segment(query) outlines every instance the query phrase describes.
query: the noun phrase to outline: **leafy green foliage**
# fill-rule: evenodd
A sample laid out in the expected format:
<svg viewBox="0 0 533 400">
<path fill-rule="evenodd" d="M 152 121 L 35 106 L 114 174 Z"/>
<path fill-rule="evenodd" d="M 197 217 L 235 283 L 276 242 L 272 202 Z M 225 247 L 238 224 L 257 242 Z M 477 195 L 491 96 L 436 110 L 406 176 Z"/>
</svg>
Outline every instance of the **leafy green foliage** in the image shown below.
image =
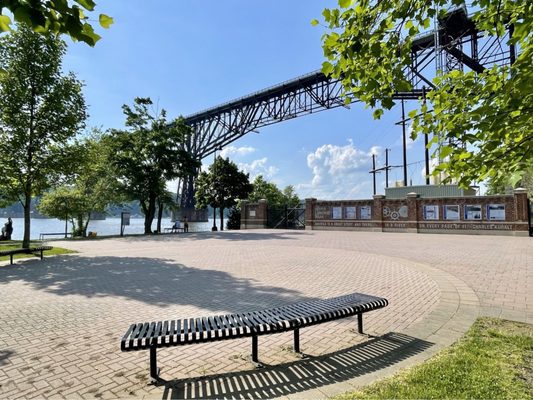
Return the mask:
<svg viewBox="0 0 533 400">
<path fill-rule="evenodd" d="M 109 134 L 105 139 L 110 147 L 109 160 L 114 169 L 114 173 L 121 185 L 124 194 L 131 200 L 139 200 L 145 217 L 145 234 L 153 233 L 151 227 L 155 214 L 158 199 L 166 195 L 166 182 L 195 173 L 200 164 L 185 150 L 184 145 L 191 132 L 182 117 L 171 123 L 167 122 L 165 109 L 158 113 L 151 113 L 149 108 L 153 105 L 149 98 L 135 98 L 133 109 L 126 105 L 122 106 L 126 119 L 126 125 L 130 130 L 111 130 Z"/>
<path fill-rule="evenodd" d="M 114 177 L 114 172 L 108 163 L 110 149 L 102 138 L 100 133 L 96 132 L 94 136 L 86 138 L 84 142 L 76 145 L 76 172 L 67 184 L 57 187 L 42 196 L 38 209 L 42 214 L 59 219 L 67 219 L 71 222 L 74 236 L 86 236 L 92 212 L 104 212 L 109 204 L 115 204 L 121 201 L 119 187 L 117 181 Z"/>
<path fill-rule="evenodd" d="M 239 230 L 240 228 L 241 216 L 241 209 L 238 204 L 233 206 L 230 209 L 226 226 L 228 230 Z"/>
<path fill-rule="evenodd" d="M 247 199 L 251 202 L 256 202 L 262 199 L 266 199 L 270 207 L 279 207 L 286 206 L 290 208 L 298 207 L 300 201 L 292 185 L 287 186 L 282 191 L 273 183 L 265 180 L 262 175 L 258 175 L 254 180 L 252 184 L 253 186 L 253 190 Z"/>
<path fill-rule="evenodd" d="M 392 398 L 411 399 L 519 399 L 532 398 L 531 386 L 527 384 L 526 369 L 533 356 L 533 325 L 487 318 L 479 318 L 460 341 L 423 364 L 403 372 L 393 377 L 376 383 L 356 392 L 338 396 L 336 400 L 367 399 L 388 399 Z"/>
<path fill-rule="evenodd" d="M 245 199 L 252 190 L 252 186 L 249 182 L 249 175 L 239 171 L 238 166 L 227 158 L 218 157 L 210 167 L 208 172 L 201 172 L 196 182 L 196 191 L 195 196 L 197 208 L 204 208 L 209 205 L 220 210 L 221 231 L 223 229 L 223 221 L 224 209 L 234 206 L 239 199 Z"/>
<path fill-rule="evenodd" d="M 526 0 L 475 0 L 468 5 L 478 12 L 472 17 L 478 29 L 486 34 L 502 37 L 514 26 L 508 44 L 516 45 L 520 52 L 513 66 L 495 66 L 480 73 L 469 71 L 454 71 L 437 76 L 432 82 L 437 88 L 428 93 L 426 104 L 421 102 L 419 109 L 409 114 L 413 121 L 413 138 L 420 134 L 435 135 L 430 144 L 435 146 L 435 156 L 444 161 L 433 173 L 446 172 L 447 181 L 456 180 L 463 186 L 489 178 L 499 179 L 509 176 L 514 183 L 519 180 L 527 167 L 533 163 L 533 42 L 533 2 Z M 357 1 L 339 1 L 340 9 L 325 9 L 323 15 L 330 32 L 323 36 L 323 48 L 326 59 L 322 69 L 325 74 L 342 79 L 345 92 L 364 102 L 367 106 L 376 107 L 374 117 L 379 119 L 384 109 L 390 109 L 394 104 L 393 97 L 394 93 L 411 89 L 404 72 L 411 63 L 410 50 L 412 41 L 418 33 L 428 29 L 433 18 L 442 14 L 451 6 L 463 6 L 461 0 L 415 0 L 407 2 L 400 0 L 373 2 L 358 0 Z"/>
<path fill-rule="evenodd" d="M 18 28 L 13 34 L 0 37 L 0 70 L 4 71 L 0 76 L 0 171 L 0 194 L 5 201 L 18 201 L 23 205 L 25 218 L 24 235 L 24 247 L 29 246 L 30 230 L 30 204 L 32 196 L 39 195 L 45 190 L 74 173 L 76 154 L 67 143 L 84 127 L 86 116 L 86 107 L 82 92 L 82 85 L 73 74 L 63 75 L 61 69 L 61 61 L 67 46 L 61 41 L 48 35 L 40 35 L 20 24 Z"/>
<path fill-rule="evenodd" d="M 71 0 L 73 1 L 59 0 L 54 1 L 46 0 L 35 0 L 31 1 L 23 0 L 9 0 L 0 2 L 0 32 L 11 31 L 11 19 L 6 15 L 1 15 L 4 8 L 11 12 L 15 21 L 25 24 L 30 27 L 36 32 L 58 34 L 66 34 L 76 41 L 82 41 L 93 47 L 101 37 L 93 31 L 94 29 L 90 22 L 90 16 L 86 14 L 94 11 L 96 4 L 93 0 Z M 101 13 L 98 18 L 100 26 L 107 29 L 113 22 L 113 18 Z"/>
<path fill-rule="evenodd" d="M 500 194 L 512 193 L 512 190 L 519 187 L 527 190 L 529 198 L 533 198 L 533 164 L 527 167 L 519 181 L 513 184 L 514 181 L 508 176 L 500 177 L 500 179 L 492 178 L 488 180 L 487 194 L 491 195 Z"/>
</svg>

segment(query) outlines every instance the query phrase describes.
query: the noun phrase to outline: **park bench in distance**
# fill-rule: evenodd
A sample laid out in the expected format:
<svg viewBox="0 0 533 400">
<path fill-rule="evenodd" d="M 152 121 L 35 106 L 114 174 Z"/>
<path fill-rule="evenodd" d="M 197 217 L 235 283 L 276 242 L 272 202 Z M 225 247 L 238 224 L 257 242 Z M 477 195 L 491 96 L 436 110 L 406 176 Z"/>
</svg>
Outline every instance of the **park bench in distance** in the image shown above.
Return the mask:
<svg viewBox="0 0 533 400">
<path fill-rule="evenodd" d="M 121 340 L 121 351 L 133 351 L 149 349 L 150 353 L 150 376 L 153 383 L 162 382 L 157 365 L 157 348 L 216 341 L 247 337 L 252 336 L 252 352 L 251 359 L 257 367 L 261 366 L 258 359 L 258 336 L 294 330 L 294 351 L 300 354 L 299 337 L 299 329 L 304 327 L 357 315 L 358 319 L 358 332 L 363 334 L 363 324 L 362 313 L 385 307 L 389 304 L 386 299 L 358 293 L 354 293 L 334 298 L 310 301 L 253 312 L 175 320 L 132 324 Z"/>
<path fill-rule="evenodd" d="M 0 256 L 5 256 L 9 255 L 10 257 L 10 264 L 13 265 L 13 255 L 18 254 L 33 254 L 40 257 L 41 261 L 44 258 L 43 253 L 44 251 L 53 249 L 52 248 L 52 246 L 41 246 L 37 247 L 25 248 L 5 250 L 0 250 Z"/>
<path fill-rule="evenodd" d="M 185 231 L 185 228 L 183 227 L 167 227 L 169 228 L 164 228 L 164 232 L 167 233 L 179 233 L 180 231 L 183 232 Z"/>
<path fill-rule="evenodd" d="M 54 233 L 40 233 L 39 238 L 39 240 L 44 241 L 45 237 L 48 236 L 62 236 L 66 238 L 68 237 L 72 237 L 72 232 L 58 232 Z"/>
</svg>

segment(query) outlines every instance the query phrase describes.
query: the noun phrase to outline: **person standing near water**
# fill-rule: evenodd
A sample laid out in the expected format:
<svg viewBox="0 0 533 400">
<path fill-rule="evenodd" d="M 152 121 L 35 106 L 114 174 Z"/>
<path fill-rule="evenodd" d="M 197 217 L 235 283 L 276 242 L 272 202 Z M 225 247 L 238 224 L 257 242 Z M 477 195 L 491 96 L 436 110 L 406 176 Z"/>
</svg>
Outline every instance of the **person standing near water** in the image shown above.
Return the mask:
<svg viewBox="0 0 533 400">
<path fill-rule="evenodd" d="M 0 237 L 1 240 L 11 240 L 11 238 L 13 230 L 13 226 L 12 220 L 9 216 L 8 218 L 8 222 L 3 226 L 1 234 L 2 233 Z"/>
<path fill-rule="evenodd" d="M 184 217 L 183 220 L 184 232 L 188 232 L 189 225 L 188 224 L 187 217 Z"/>
</svg>

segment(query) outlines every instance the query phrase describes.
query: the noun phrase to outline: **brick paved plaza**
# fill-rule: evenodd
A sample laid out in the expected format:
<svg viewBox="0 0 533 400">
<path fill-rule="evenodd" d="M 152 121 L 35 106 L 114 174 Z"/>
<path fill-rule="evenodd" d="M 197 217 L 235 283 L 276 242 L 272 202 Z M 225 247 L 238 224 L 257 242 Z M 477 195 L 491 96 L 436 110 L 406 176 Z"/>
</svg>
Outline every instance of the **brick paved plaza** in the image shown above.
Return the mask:
<svg viewBox="0 0 533 400">
<path fill-rule="evenodd" d="M 282 397 L 299 398 L 322 398 L 349 390 L 423 360 L 458 338 L 480 314 L 533 323 L 533 239 L 524 237 L 469 236 L 317 231 L 290 231 L 258 230 L 233 232 L 199 233 L 73 242 L 57 242 L 52 244 L 77 250 L 79 254 L 21 261 L 16 266 L 0 266 L 0 398 L 40 397 L 95 398 L 193 398 L 197 397 L 260 398 Z M 119 340 L 131 323 L 246 311 L 351 293 L 360 292 L 388 298 L 390 306 L 365 315 L 365 330 L 370 336 L 357 335 L 355 318 L 322 324 L 301 330 L 301 348 L 310 358 L 301 361 L 291 353 L 292 333 L 259 337 L 259 357 L 268 367 L 256 371 L 247 360 L 250 349 L 250 338 L 164 349 L 158 352 L 161 375 L 169 383 L 158 386 L 148 386 L 148 351 L 120 353 Z"/>
</svg>

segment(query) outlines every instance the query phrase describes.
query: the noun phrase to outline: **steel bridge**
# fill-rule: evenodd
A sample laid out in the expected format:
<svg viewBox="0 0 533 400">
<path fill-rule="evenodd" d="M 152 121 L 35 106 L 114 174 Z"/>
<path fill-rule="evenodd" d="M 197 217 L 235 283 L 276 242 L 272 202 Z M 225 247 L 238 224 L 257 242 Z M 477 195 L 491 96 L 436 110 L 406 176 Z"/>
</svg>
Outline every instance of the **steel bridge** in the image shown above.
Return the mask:
<svg viewBox="0 0 533 400">
<path fill-rule="evenodd" d="M 200 112 L 190 115 L 185 118 L 187 124 L 192 127 L 194 133 L 187 144 L 187 149 L 199 161 L 250 132 L 254 132 L 263 127 L 300 116 L 334 108 L 345 106 L 342 85 L 340 79 L 332 79 L 317 71 Z M 404 72 L 412 86 L 412 91 L 396 93 L 395 98 L 405 100 L 415 100 L 420 98 L 424 91 L 433 89 L 432 78 L 437 74 L 466 68 L 480 73 L 493 64 L 503 65 L 513 63 L 515 56 L 515 48 L 507 45 L 508 35 L 502 38 L 487 36 L 478 31 L 463 7 L 450 12 L 443 18 L 437 21 L 437 28 L 432 32 L 421 35 L 413 41 L 411 52 L 412 63 Z M 195 176 L 190 176 L 179 183 L 178 194 L 181 208 L 190 220 L 204 219 L 194 209 L 194 190 Z"/>
</svg>

